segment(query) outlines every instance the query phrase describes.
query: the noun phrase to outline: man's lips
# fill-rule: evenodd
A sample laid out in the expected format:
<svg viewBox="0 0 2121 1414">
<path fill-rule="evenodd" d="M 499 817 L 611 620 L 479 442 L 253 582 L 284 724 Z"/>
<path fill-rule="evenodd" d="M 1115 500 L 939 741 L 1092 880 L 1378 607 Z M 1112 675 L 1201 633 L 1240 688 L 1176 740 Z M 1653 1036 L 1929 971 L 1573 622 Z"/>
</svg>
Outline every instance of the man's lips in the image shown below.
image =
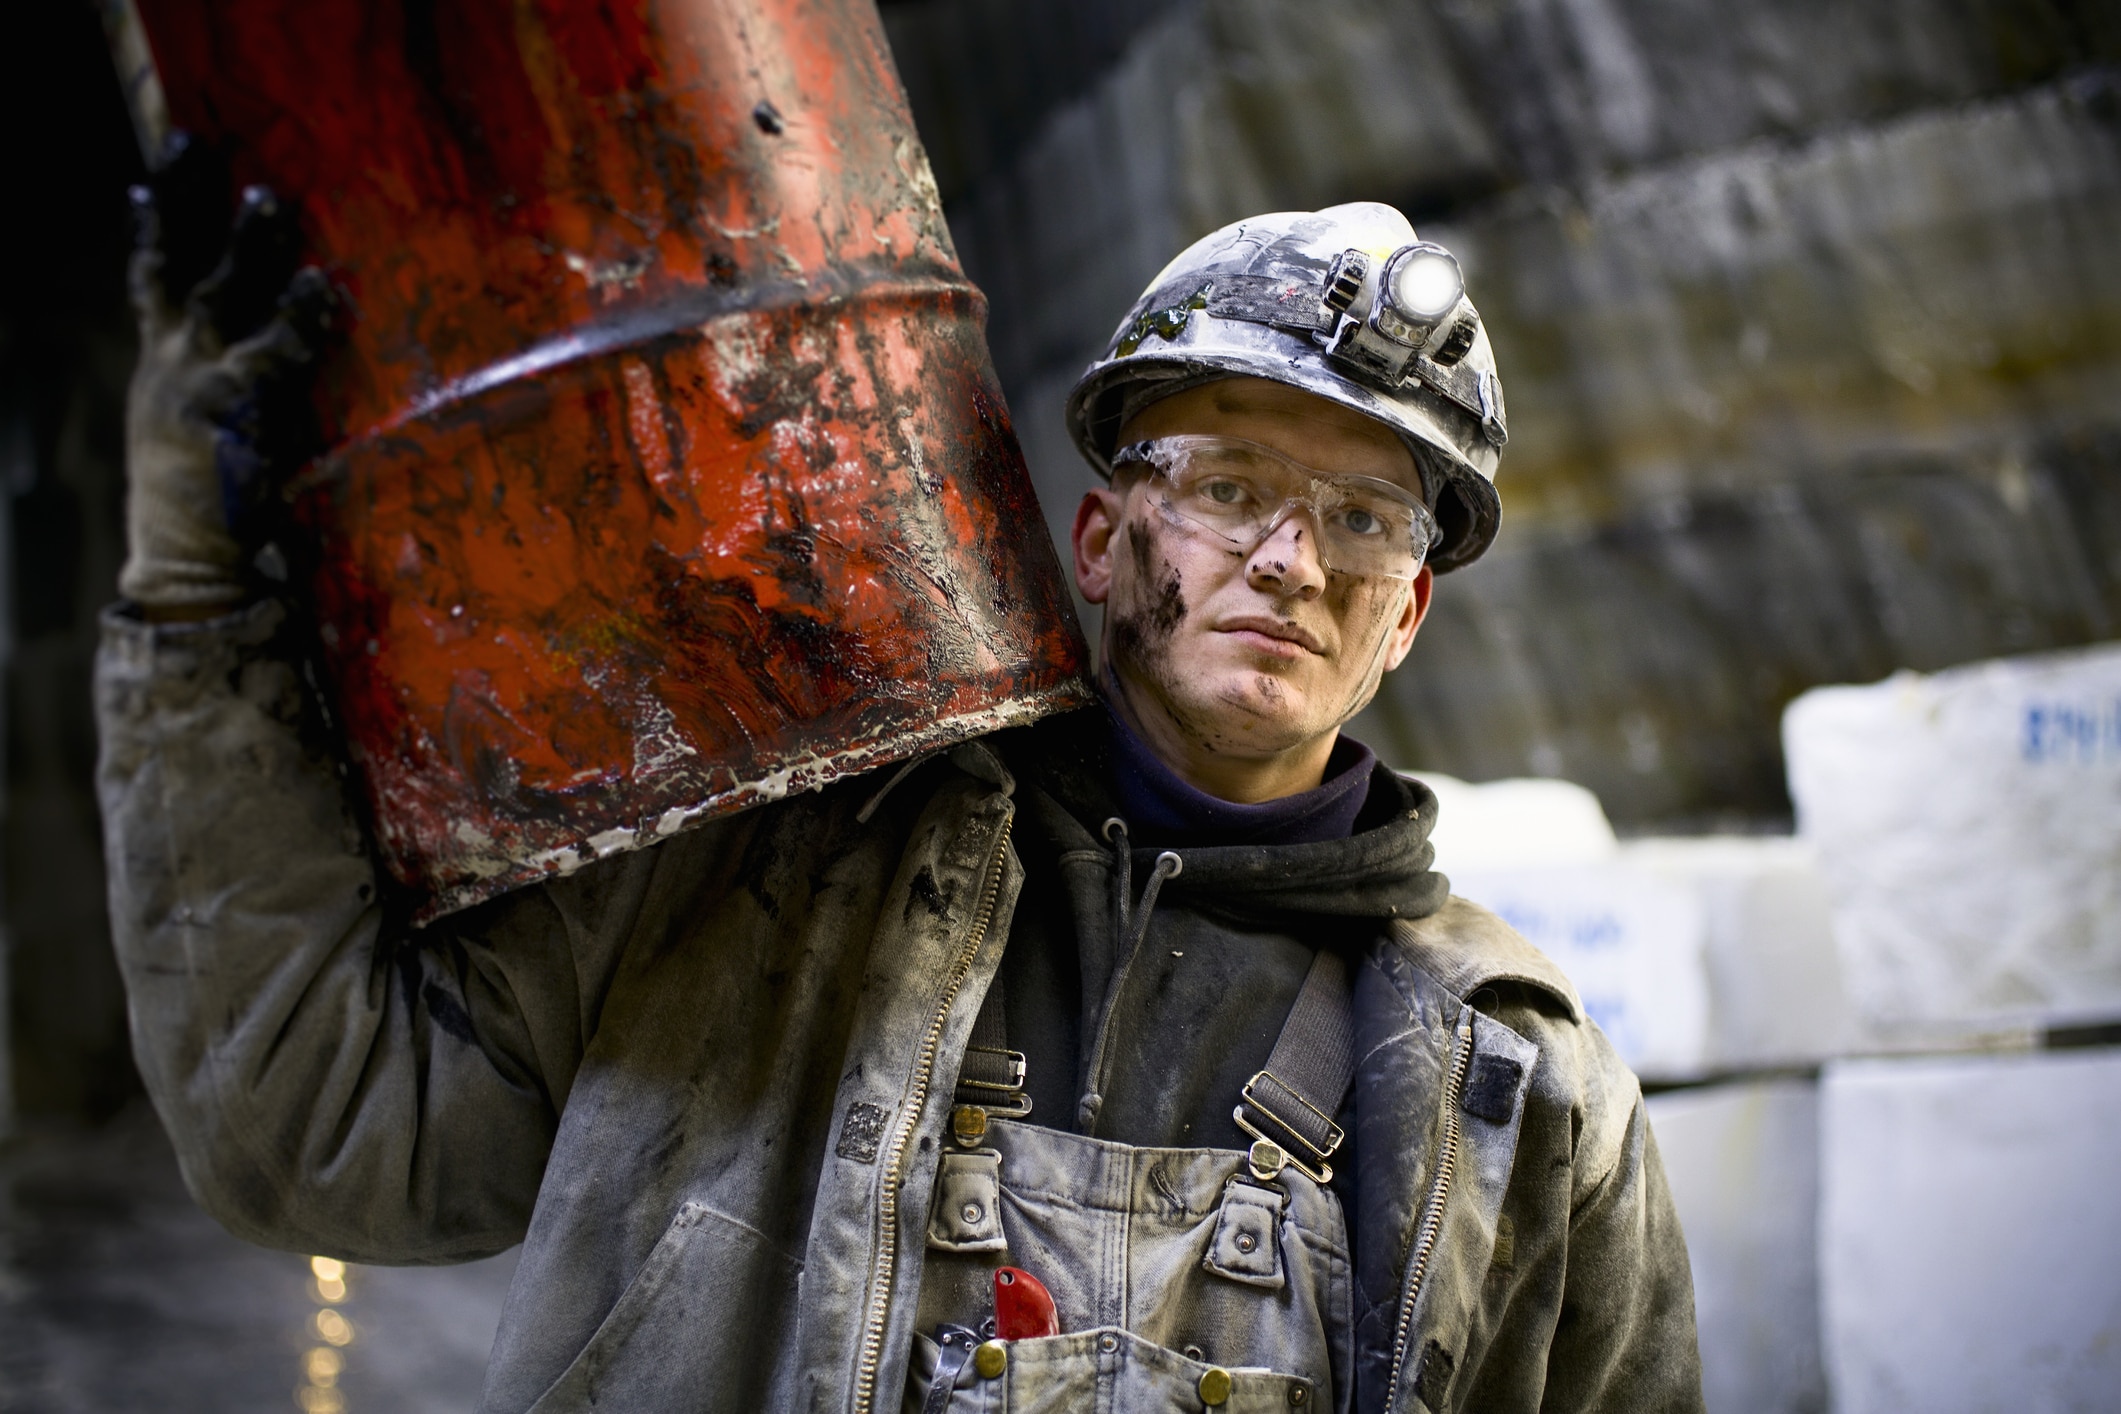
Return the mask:
<svg viewBox="0 0 2121 1414">
<path fill-rule="evenodd" d="M 1221 633 L 1255 635 L 1286 646 L 1276 651 L 1302 650 L 1317 654 L 1324 654 L 1324 645 L 1317 635 L 1297 624 L 1257 615 L 1227 619 L 1215 625 L 1216 631 Z"/>
</svg>

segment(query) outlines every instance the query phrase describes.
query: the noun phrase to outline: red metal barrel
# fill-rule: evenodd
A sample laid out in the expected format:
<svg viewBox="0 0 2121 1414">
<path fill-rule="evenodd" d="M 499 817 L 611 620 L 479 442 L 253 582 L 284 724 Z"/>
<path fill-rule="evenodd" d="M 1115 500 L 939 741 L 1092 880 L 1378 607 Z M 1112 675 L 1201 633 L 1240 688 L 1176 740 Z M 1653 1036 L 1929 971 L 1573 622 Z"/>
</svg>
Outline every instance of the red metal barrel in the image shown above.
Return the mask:
<svg viewBox="0 0 2121 1414">
<path fill-rule="evenodd" d="M 326 667 L 386 862 L 428 917 L 728 812 L 1084 701 L 1084 650 L 985 348 L 983 297 L 963 278 L 870 0 L 137 0 L 175 124 L 229 149 L 236 174 L 298 201 L 311 248 L 351 297 L 350 335 L 323 376 L 338 443 L 299 483 Z"/>
</svg>

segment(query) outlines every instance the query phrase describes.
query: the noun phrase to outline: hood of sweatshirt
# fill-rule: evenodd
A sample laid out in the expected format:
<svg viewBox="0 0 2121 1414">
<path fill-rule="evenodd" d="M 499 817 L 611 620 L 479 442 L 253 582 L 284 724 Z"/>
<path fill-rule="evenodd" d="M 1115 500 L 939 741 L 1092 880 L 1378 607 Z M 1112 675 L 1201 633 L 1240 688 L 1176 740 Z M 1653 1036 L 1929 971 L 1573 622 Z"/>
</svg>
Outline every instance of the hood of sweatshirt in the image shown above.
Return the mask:
<svg viewBox="0 0 2121 1414">
<path fill-rule="evenodd" d="M 1178 905 L 1261 918 L 1422 918 L 1440 909 L 1450 893 L 1448 878 L 1432 869 L 1434 854 L 1429 838 L 1437 817 L 1437 799 L 1425 785 L 1392 771 L 1359 746 L 1354 751 L 1370 762 L 1367 795 L 1348 835 L 1290 843 L 1245 840 L 1207 842 L 1197 830 L 1165 844 L 1155 827 L 1164 822 L 1127 820 L 1133 878 L 1146 881 L 1158 855 L 1169 848 L 1183 859 L 1181 872 L 1164 883 L 1158 906 Z M 1059 849 L 1113 849 L 1103 824 L 1122 815 L 1116 772 L 1142 769 L 1114 740 L 1115 722 L 1101 706 L 1046 719 L 1012 736 L 1005 749 L 1024 796 L 1023 804 Z M 1240 819 L 1231 834 L 1258 833 L 1257 824 Z"/>
</svg>

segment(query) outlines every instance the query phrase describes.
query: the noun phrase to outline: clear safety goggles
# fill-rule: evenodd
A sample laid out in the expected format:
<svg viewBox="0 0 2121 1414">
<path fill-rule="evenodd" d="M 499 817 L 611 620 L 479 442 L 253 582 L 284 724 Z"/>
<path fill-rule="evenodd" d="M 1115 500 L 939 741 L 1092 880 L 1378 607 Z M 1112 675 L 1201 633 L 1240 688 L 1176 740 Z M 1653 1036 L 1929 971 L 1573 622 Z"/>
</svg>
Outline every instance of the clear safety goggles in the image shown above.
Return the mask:
<svg viewBox="0 0 2121 1414">
<path fill-rule="evenodd" d="M 1241 553 L 1249 553 L 1299 510 L 1306 512 L 1317 528 L 1319 559 L 1327 568 L 1344 574 L 1412 580 L 1418 573 L 1438 530 L 1432 513 L 1412 492 L 1386 479 L 1319 472 L 1265 446 L 1237 438 L 1208 435 L 1176 435 L 1134 443 L 1117 450 L 1110 462 L 1115 471 L 1131 463 L 1150 468 L 1150 496 L 1165 514 L 1218 537 Z"/>
</svg>

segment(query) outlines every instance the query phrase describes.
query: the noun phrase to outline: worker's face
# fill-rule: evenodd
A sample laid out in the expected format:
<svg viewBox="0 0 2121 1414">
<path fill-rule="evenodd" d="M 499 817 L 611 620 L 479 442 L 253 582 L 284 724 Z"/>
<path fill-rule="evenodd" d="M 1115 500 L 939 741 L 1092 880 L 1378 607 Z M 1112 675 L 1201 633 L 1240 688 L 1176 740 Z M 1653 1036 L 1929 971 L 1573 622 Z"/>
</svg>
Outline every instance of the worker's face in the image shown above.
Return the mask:
<svg viewBox="0 0 2121 1414">
<path fill-rule="evenodd" d="M 1086 495 L 1073 526 L 1077 582 L 1086 600 L 1105 606 L 1103 649 L 1106 663 L 1137 710 L 1157 709 L 1202 750 L 1261 758 L 1291 751 L 1334 731 L 1371 699 L 1382 675 L 1405 658 L 1427 606 L 1432 578 L 1425 565 L 1413 581 L 1345 574 L 1320 564 L 1317 525 L 1306 510 L 1291 514 L 1249 552 L 1162 511 L 1154 501 L 1151 479 L 1137 471 Z M 1326 400 L 1272 381 L 1244 378 L 1211 383 L 1154 403 L 1123 427 L 1117 445 L 1181 433 L 1232 436 L 1266 445 L 1319 472 L 1383 478 L 1422 494 L 1412 456 L 1390 428 Z"/>
</svg>

